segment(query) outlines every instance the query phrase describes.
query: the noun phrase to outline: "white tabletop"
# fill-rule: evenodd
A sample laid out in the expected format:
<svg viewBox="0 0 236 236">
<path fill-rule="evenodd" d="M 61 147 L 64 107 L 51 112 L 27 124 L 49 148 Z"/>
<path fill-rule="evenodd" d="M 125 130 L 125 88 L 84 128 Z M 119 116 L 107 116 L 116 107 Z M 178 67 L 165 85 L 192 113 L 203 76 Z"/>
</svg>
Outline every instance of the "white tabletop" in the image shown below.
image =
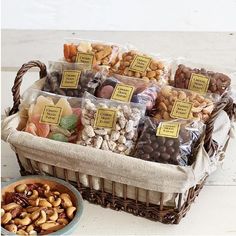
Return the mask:
<svg viewBox="0 0 236 236">
<path fill-rule="evenodd" d="M 231 140 L 228 147 L 224 164 L 214 173 L 208 179 L 206 185 L 184 219 L 177 225 L 165 225 L 158 222 L 154 222 L 122 212 L 118 212 L 93 205 L 85 201 L 84 213 L 80 223 L 75 232 L 76 235 L 109 235 L 114 234 L 125 235 L 129 234 L 140 235 L 210 235 L 236 235 L 236 218 L 235 214 L 236 206 L 236 159 L 234 154 L 236 150 L 235 140 Z M 120 43 L 131 43 L 144 51 L 157 53 L 161 53 L 164 57 L 174 57 L 183 56 L 195 61 L 236 68 L 236 34 L 228 33 L 210 33 L 158 32 L 106 32 L 85 31 L 78 32 L 80 37 L 110 41 Z M 46 63 L 49 59 L 54 60 L 62 56 L 62 48 L 63 38 L 72 36 L 73 31 L 27 31 L 5 30 L 2 33 L 2 87 L 1 85 L 2 99 L 1 103 L 2 107 L 1 112 L 3 114 L 4 109 L 12 104 L 12 99 L 10 90 L 13 83 L 16 72 L 20 65 L 32 59 L 39 59 Z M 14 153 L 10 149 L 8 144 L 2 142 L 1 169 L 3 177 L 15 177 L 19 176 L 18 167 Z M 23 90 L 33 83 L 38 77 L 37 72 L 30 72 L 24 77 Z M 236 81 L 233 81 L 233 86 L 236 90 Z"/>
</svg>

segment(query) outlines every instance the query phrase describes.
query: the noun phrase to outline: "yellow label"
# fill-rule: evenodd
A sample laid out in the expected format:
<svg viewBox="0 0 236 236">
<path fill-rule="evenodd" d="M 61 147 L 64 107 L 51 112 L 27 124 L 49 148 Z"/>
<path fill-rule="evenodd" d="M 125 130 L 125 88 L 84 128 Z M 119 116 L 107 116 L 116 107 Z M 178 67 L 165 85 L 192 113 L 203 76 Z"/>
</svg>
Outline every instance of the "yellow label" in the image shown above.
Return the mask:
<svg viewBox="0 0 236 236">
<path fill-rule="evenodd" d="M 133 60 L 130 65 L 129 70 L 136 72 L 140 72 L 141 73 L 146 71 L 151 61 L 151 58 L 143 56 L 136 55 L 134 59 Z"/>
<path fill-rule="evenodd" d="M 66 88 L 77 89 L 79 80 L 80 79 L 81 71 L 77 70 L 64 70 L 63 73 L 61 82 L 60 87 L 61 88 Z"/>
<path fill-rule="evenodd" d="M 188 89 L 199 93 L 203 93 L 202 94 L 207 92 L 210 80 L 209 78 L 203 75 L 199 74 L 192 73 L 191 76 L 190 81 L 188 87 Z"/>
<path fill-rule="evenodd" d="M 62 109 L 63 108 L 54 106 L 48 105 L 47 104 L 44 108 L 43 112 L 40 119 L 40 123 L 49 124 L 58 125 L 60 121 L 62 113 Z"/>
<path fill-rule="evenodd" d="M 185 102 L 178 100 L 176 100 L 171 111 L 170 117 L 171 116 L 173 118 L 179 118 L 188 119 L 191 111 L 192 109 L 192 105 L 194 105 L 190 102 Z"/>
<path fill-rule="evenodd" d="M 97 111 L 94 125 L 96 129 L 97 128 L 111 128 L 111 129 L 115 127 L 117 116 L 117 111 L 116 109 L 98 108 Z"/>
<path fill-rule="evenodd" d="M 134 86 L 127 85 L 121 84 L 117 84 L 114 90 L 113 91 L 111 98 L 112 100 L 116 100 L 124 102 L 130 102 L 131 99 L 135 88 L 134 87 Z"/>
<path fill-rule="evenodd" d="M 92 68 L 94 58 L 94 54 L 90 53 L 83 53 L 79 52 L 78 54 L 77 52 L 76 62 L 78 63 L 82 63 L 87 65 L 89 67 L 87 68 Z"/>
<path fill-rule="evenodd" d="M 172 122 L 161 122 L 158 127 L 157 130 L 156 135 L 159 136 L 173 138 L 178 138 L 180 129 L 180 123 Z"/>
</svg>

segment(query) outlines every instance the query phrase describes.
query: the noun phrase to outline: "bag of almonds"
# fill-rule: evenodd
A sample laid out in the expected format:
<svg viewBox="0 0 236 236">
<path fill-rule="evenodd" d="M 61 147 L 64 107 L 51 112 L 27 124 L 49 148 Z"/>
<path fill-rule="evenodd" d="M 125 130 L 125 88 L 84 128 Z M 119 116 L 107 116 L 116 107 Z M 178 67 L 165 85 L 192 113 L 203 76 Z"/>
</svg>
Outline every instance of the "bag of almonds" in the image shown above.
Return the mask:
<svg viewBox="0 0 236 236">
<path fill-rule="evenodd" d="M 130 102 L 144 104 L 146 105 L 147 112 L 151 110 L 155 104 L 158 92 L 159 92 L 160 88 L 157 84 L 148 82 L 147 81 L 140 78 L 133 78 L 125 76 L 117 75 L 112 75 L 108 77 L 104 81 L 98 88 L 96 92 L 96 96 L 100 98 L 110 99 L 118 101 L 126 102 Z"/>
<path fill-rule="evenodd" d="M 45 83 L 43 89 L 44 91 L 53 93 L 65 96 L 76 97 L 82 97 L 84 92 L 86 91 L 92 94 L 94 94 L 97 88 L 101 83 L 106 73 L 106 69 L 102 69 L 98 71 L 94 69 L 93 70 L 89 70 L 84 67 L 84 64 L 55 61 L 49 61 L 49 72 L 47 75 Z"/>
<path fill-rule="evenodd" d="M 191 90 L 200 93 L 200 94 L 211 93 L 222 95 L 230 90 L 231 80 L 234 77 L 236 77 L 236 71 L 224 68 L 220 68 L 208 65 L 204 65 L 192 62 L 182 59 L 178 59 L 172 63 L 170 82 L 172 85 L 178 88 L 182 88 Z"/>
<path fill-rule="evenodd" d="M 134 157 L 145 160 L 150 161 L 168 164 L 179 165 L 183 166 L 190 165 L 194 162 L 194 155 L 201 140 L 204 134 L 205 126 L 202 122 L 198 121 L 178 119 L 166 122 L 167 121 L 152 119 L 154 118 L 147 118 L 145 121 L 144 128 L 140 137 L 137 143 Z"/>
<path fill-rule="evenodd" d="M 81 127 L 80 116 L 81 118 L 81 104 L 82 100 L 81 98 L 77 98 L 61 96 L 49 93 L 34 89 L 31 89 L 24 93 L 22 102 L 20 106 L 20 113 L 21 121 L 18 129 L 39 137 L 49 138 L 58 141 L 75 143 L 77 140 L 78 132 Z"/>
<path fill-rule="evenodd" d="M 118 53 L 119 55 L 120 46 L 112 43 L 96 41 L 95 40 L 91 40 L 81 39 L 76 38 L 74 39 L 66 39 L 66 43 L 64 45 L 64 59 L 68 62 L 76 62 L 85 64 L 90 68 L 95 65 L 100 66 L 112 66 L 116 65 L 119 60 Z"/>
<path fill-rule="evenodd" d="M 155 107 L 153 109 L 152 114 L 156 119 L 161 120 L 184 119 L 195 119 L 200 120 L 205 123 L 209 119 L 212 112 L 216 105 L 220 100 L 220 96 L 216 94 L 208 93 L 204 95 L 200 95 L 199 93 L 194 92 L 190 90 L 181 89 L 169 86 L 163 86 L 158 94 Z"/>
<path fill-rule="evenodd" d="M 148 81 L 157 82 L 161 85 L 167 83 L 169 75 L 169 64 L 167 60 L 161 59 L 157 57 L 145 54 L 135 50 L 129 50 L 131 51 L 124 52 L 122 53 L 121 58 L 119 62 L 116 66 L 111 67 L 111 71 L 116 74 L 124 75 L 126 76 L 140 78 L 144 79 Z"/>
<path fill-rule="evenodd" d="M 95 148 L 122 154 L 129 155 L 133 150 L 136 143 L 137 138 L 138 134 L 138 128 L 140 121 L 145 115 L 145 106 L 141 104 L 130 103 L 126 103 L 110 100 L 105 99 L 97 98 L 90 94 L 85 92 L 82 102 L 82 114 L 81 121 L 83 126 L 84 126 L 77 144 L 94 147 Z"/>
</svg>

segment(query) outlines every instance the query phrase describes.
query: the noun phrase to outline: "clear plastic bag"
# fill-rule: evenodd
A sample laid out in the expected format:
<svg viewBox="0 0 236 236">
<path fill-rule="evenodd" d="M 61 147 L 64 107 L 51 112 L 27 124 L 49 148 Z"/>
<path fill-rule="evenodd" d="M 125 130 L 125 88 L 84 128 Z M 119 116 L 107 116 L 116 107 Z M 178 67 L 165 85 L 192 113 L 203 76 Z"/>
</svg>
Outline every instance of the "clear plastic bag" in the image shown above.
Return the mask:
<svg viewBox="0 0 236 236">
<path fill-rule="evenodd" d="M 92 95 L 86 92 L 82 101 L 82 116 L 81 121 L 84 127 L 81 133 L 79 141 L 77 143 L 81 145 L 87 146 L 91 146 L 95 148 L 110 151 L 117 153 L 128 155 L 132 152 L 136 143 L 137 138 L 138 134 L 138 128 L 140 121 L 144 116 L 145 112 L 145 106 L 141 104 L 130 103 L 126 103 L 110 100 L 105 99 L 97 98 Z"/>
<path fill-rule="evenodd" d="M 68 62 L 80 62 L 93 65 L 104 66 L 115 66 L 119 60 L 119 59 L 118 55 L 120 50 L 120 46 L 116 44 L 111 43 L 92 40 L 82 39 L 74 38 L 76 39 L 66 39 L 66 43 L 64 45 L 64 59 Z"/>
<path fill-rule="evenodd" d="M 183 166 L 187 165 L 191 165 L 194 161 L 194 155 L 197 149 L 198 145 L 202 139 L 205 130 L 205 126 L 202 122 L 198 121 L 177 119 L 172 121 L 167 122 L 163 121 L 159 121 L 151 118 L 146 118 L 144 128 L 140 137 L 137 143 L 134 157 L 149 161 Z M 180 130 L 176 130 L 177 127 Z"/>
<path fill-rule="evenodd" d="M 158 94 L 155 107 L 152 112 L 152 116 L 159 120 L 169 120 L 178 118 L 189 119 L 197 119 L 205 122 L 209 119 L 212 112 L 216 105 L 220 100 L 220 96 L 216 94 L 208 93 L 204 95 L 201 95 L 195 92 L 189 90 L 181 89 L 169 86 L 163 86 Z"/>
<path fill-rule="evenodd" d="M 130 50 L 122 53 L 120 62 L 111 68 L 111 71 L 115 74 L 125 75 L 126 76 L 140 78 L 144 79 L 148 81 L 156 82 L 160 85 L 166 84 L 169 78 L 170 74 L 170 66 L 169 68 L 170 62 L 171 61 L 162 59 L 157 56 L 148 55 L 143 53 L 136 50 Z"/>
<path fill-rule="evenodd" d="M 153 83 L 148 82 L 142 79 L 133 78 L 119 75 L 112 75 L 108 77 L 107 77 L 105 81 L 100 85 L 96 92 L 96 96 L 100 98 L 111 99 L 114 95 L 114 91 L 117 85 L 120 84 L 126 86 L 128 86 L 128 89 L 123 93 L 124 97 L 120 96 L 122 102 L 123 99 L 128 99 L 125 101 L 129 101 L 135 103 L 145 104 L 146 106 L 147 112 L 151 110 L 155 104 L 155 103 L 160 87 Z M 131 85 L 132 93 L 129 89 Z M 115 99 L 119 99 L 119 97 Z"/>
<path fill-rule="evenodd" d="M 23 96 L 22 102 L 20 106 L 20 115 L 23 120 L 27 120 L 25 126 L 19 125 L 21 126 L 21 130 L 32 134 L 36 136 L 53 139 L 59 141 L 75 143 L 78 138 L 78 133 L 81 128 L 81 104 L 82 100 L 81 98 L 67 97 L 53 94 L 34 89 L 32 89 L 27 91 Z"/>
<path fill-rule="evenodd" d="M 49 72 L 46 79 L 43 89 L 44 91 L 53 93 L 65 96 L 76 97 L 82 97 L 84 92 L 86 91 L 92 94 L 94 94 L 97 88 L 102 82 L 106 73 L 106 69 L 102 69 L 98 71 L 94 69 L 90 70 L 86 69 L 83 64 L 54 61 L 49 61 Z"/>
<path fill-rule="evenodd" d="M 221 95 L 228 91 L 230 88 L 231 83 L 231 79 L 236 78 L 236 71 L 230 69 L 222 68 L 214 66 L 200 64 L 186 60 L 182 58 L 180 58 L 172 62 L 171 75 L 170 80 L 170 84 L 178 88 L 181 88 L 193 90 L 197 92 L 204 93 L 206 92 L 211 93 L 215 93 Z"/>
</svg>

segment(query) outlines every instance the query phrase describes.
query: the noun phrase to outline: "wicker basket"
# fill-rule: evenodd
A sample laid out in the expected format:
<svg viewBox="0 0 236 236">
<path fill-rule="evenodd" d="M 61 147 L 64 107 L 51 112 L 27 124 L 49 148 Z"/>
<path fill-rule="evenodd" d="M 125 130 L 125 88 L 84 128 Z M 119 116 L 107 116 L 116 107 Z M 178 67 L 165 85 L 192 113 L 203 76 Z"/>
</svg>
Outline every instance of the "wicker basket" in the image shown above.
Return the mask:
<svg viewBox="0 0 236 236">
<path fill-rule="evenodd" d="M 94 204 L 98 204 L 104 207 L 108 207 L 115 210 L 121 210 L 152 220 L 170 224 L 178 224 L 190 208 L 191 204 L 198 195 L 203 186 L 207 175 L 204 176 L 199 183 L 189 189 L 184 193 L 175 193 L 175 200 L 176 204 L 173 206 L 168 206 L 164 204 L 164 198 L 166 193 L 160 191 L 156 196 L 158 201 L 153 201 L 150 196 L 152 195 L 152 190 L 148 189 L 142 189 L 137 186 L 130 186 L 124 183 L 109 180 L 102 177 L 90 175 L 84 169 L 83 173 L 77 171 L 72 173 L 74 176 L 73 180 L 70 178 L 71 174 L 71 170 L 66 168 L 58 168 L 53 165 L 46 164 L 38 160 L 36 161 L 31 159 L 30 155 L 33 155 L 34 149 L 30 149 L 28 157 L 24 156 L 20 150 L 12 145 L 15 151 L 20 168 L 21 175 L 40 174 L 49 174 L 64 179 L 77 187 L 77 188 L 82 194 L 83 198 Z M 215 120 L 220 111 L 225 110 L 231 120 L 233 113 L 233 101 L 228 96 L 224 96 L 218 104 L 212 113 L 211 118 L 206 125 L 206 133 L 204 141 L 204 148 L 210 157 L 216 150 L 217 144 L 211 139 Z M 47 73 L 45 65 L 38 61 L 32 61 L 23 65 L 18 72 L 12 89 L 14 104 L 9 115 L 12 115 L 18 112 L 18 108 L 20 104 L 20 88 L 23 76 L 31 67 L 38 67 L 40 70 L 40 78 L 45 77 Z M 94 184 L 94 179 L 99 182 L 99 190 Z M 85 177 L 86 175 L 87 184 L 81 179 L 81 176 Z M 46 166 L 49 171 L 45 173 L 43 166 Z M 110 189 L 108 192 L 106 186 L 109 181 Z M 129 192 L 132 187 L 132 197 L 131 199 Z M 120 191 L 117 195 L 117 186 L 119 186 Z M 226 142 L 225 149 L 228 142 Z"/>
</svg>

